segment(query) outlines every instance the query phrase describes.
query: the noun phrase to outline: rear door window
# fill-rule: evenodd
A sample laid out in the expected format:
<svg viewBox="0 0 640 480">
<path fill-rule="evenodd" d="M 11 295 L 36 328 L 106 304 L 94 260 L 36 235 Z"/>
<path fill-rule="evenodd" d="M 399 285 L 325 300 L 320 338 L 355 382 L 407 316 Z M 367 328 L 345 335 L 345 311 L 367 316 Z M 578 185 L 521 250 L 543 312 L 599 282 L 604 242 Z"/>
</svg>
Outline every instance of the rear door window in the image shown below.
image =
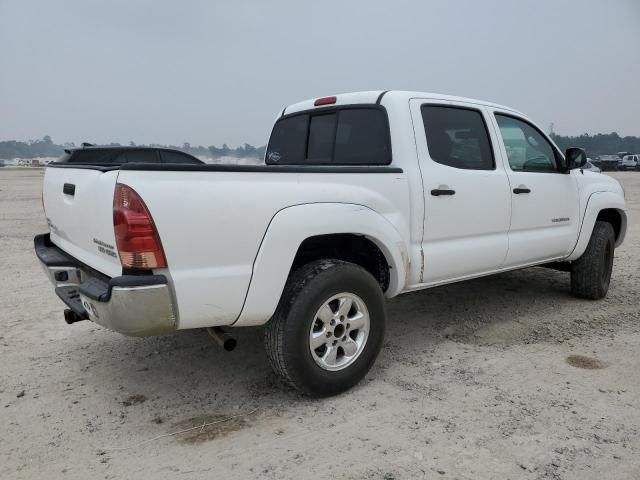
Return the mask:
<svg viewBox="0 0 640 480">
<path fill-rule="evenodd" d="M 441 164 L 460 169 L 483 170 L 491 170 L 495 168 L 493 153 L 486 126 L 482 115 L 479 111 L 467 108 L 435 105 L 422 105 L 421 110 L 429 154 L 432 160 Z"/>
<path fill-rule="evenodd" d="M 276 122 L 267 149 L 266 164 L 309 165 L 387 165 L 391 163 L 391 148 L 387 115 L 384 108 L 373 107 L 343 107 L 315 112 L 290 115 Z"/>
</svg>

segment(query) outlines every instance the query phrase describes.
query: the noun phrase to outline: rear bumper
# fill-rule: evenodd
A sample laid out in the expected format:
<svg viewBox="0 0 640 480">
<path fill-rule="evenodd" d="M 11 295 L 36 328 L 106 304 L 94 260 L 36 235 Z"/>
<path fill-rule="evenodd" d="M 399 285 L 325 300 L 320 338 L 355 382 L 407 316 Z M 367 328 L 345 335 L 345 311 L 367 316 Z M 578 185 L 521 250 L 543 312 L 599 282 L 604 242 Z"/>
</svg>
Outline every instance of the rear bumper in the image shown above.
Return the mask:
<svg viewBox="0 0 640 480">
<path fill-rule="evenodd" d="M 171 334 L 176 330 L 177 318 L 170 288 L 164 275 L 126 275 L 110 278 L 95 271 L 73 258 L 50 242 L 49 234 L 41 234 L 34 238 L 35 251 L 44 271 L 54 286 L 56 293 L 67 306 L 77 314 L 107 328 L 126 335 L 137 336 L 145 336 Z"/>
</svg>

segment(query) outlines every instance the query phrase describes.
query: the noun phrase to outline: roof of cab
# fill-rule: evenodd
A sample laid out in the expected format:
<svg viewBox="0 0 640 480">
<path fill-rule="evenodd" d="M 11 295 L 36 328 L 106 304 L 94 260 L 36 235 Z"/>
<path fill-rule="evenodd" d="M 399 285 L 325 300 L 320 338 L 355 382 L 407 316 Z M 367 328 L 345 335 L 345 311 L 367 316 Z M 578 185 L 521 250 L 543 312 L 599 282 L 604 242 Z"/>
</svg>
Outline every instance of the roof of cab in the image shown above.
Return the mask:
<svg viewBox="0 0 640 480">
<path fill-rule="evenodd" d="M 463 97 L 423 92 L 393 90 L 389 91 L 375 90 L 377 91 L 367 91 L 337 94 L 335 95 L 336 99 L 335 105 L 362 104 L 371 104 L 380 103 L 388 105 L 396 102 L 405 104 L 411 99 L 416 98 L 470 103 L 497 108 L 513 112 L 522 115 L 522 113 L 512 108 L 490 102 Z M 282 111 L 282 115 L 307 110 L 311 110 L 315 108 L 314 103 L 317 98 L 323 98 L 325 97 L 319 97 L 302 101 L 288 106 Z"/>
</svg>

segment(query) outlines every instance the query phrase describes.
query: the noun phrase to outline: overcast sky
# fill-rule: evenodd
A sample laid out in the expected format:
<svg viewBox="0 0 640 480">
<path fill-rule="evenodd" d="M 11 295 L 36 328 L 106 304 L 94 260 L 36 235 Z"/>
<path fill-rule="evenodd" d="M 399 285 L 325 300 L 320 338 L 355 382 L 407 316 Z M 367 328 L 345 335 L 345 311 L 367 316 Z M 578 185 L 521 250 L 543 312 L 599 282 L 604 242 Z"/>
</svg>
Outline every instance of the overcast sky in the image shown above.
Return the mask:
<svg viewBox="0 0 640 480">
<path fill-rule="evenodd" d="M 414 1 L 276 1 L 42 0 L 0 0 L 0 139 L 26 140 L 51 135 L 56 142 L 76 141 L 193 144 L 265 144 L 274 117 L 283 106 L 308 98 L 356 90 L 398 89 L 445 93 L 478 98 L 513 106 L 534 118 L 546 131 L 552 121 L 558 134 L 572 134 L 616 131 L 622 135 L 640 135 L 640 0 Z"/>
</svg>

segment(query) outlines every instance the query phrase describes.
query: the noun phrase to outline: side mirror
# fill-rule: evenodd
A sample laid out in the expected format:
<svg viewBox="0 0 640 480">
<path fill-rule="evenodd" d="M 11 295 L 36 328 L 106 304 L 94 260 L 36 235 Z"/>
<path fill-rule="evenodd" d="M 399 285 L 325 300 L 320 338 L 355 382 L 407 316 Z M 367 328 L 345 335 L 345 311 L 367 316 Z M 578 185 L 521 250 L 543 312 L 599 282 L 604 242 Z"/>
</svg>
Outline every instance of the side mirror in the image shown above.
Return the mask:
<svg viewBox="0 0 640 480">
<path fill-rule="evenodd" d="M 567 170 L 571 170 L 575 169 L 582 168 L 586 165 L 587 161 L 587 157 L 586 153 L 583 149 L 575 147 L 571 147 L 566 150 L 565 155 L 566 166 Z"/>
</svg>

